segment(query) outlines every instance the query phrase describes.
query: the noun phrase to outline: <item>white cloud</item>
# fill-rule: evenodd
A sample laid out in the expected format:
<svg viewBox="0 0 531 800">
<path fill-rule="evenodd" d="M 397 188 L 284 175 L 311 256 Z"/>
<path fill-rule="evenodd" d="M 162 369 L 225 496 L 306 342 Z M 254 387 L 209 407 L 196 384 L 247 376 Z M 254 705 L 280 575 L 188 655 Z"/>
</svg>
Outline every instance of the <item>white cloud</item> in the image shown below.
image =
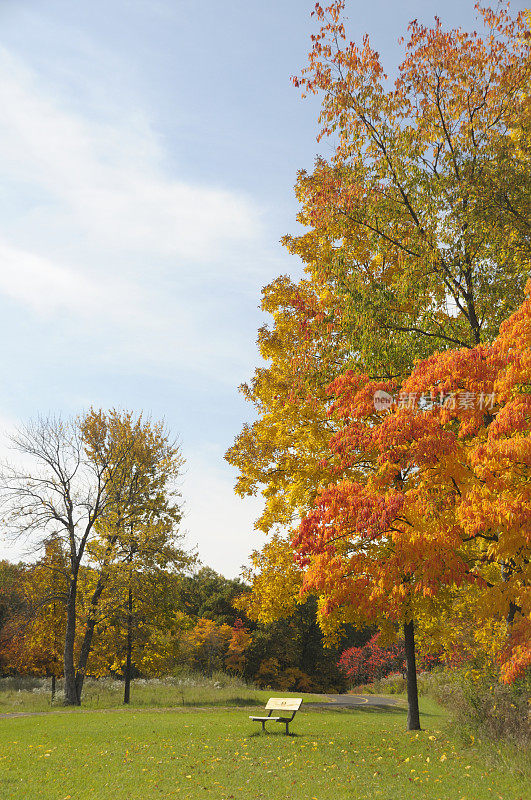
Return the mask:
<svg viewBox="0 0 531 800">
<path fill-rule="evenodd" d="M 65 339 L 74 342 L 84 328 L 95 339 L 106 336 L 106 348 L 94 346 L 94 357 L 122 364 L 135 359 L 138 369 L 170 362 L 203 372 L 209 371 L 231 382 L 236 375 L 232 368 L 239 349 L 248 355 L 254 345 L 250 337 L 247 343 L 229 323 L 234 317 L 235 296 L 222 296 L 229 282 L 237 283 L 239 295 L 256 282 L 256 262 L 250 265 L 250 249 L 257 250 L 261 227 L 258 205 L 237 192 L 181 181 L 164 171 L 165 155 L 152 129 L 139 109 L 110 113 L 107 120 L 85 117 L 67 107 L 63 98 L 13 55 L 0 49 L 0 103 L 4 112 L 0 124 L 0 175 L 9 186 L 10 204 L 4 206 L 0 228 L 0 292 L 41 316 L 51 317 L 61 312 L 55 329 L 66 330 L 76 316 L 76 331 L 69 329 Z M 232 365 L 227 372 L 223 357 Z"/>
<path fill-rule="evenodd" d="M 91 327 L 104 321 L 107 327 L 112 324 L 137 328 L 145 326 L 155 328 L 160 321 L 149 312 L 146 294 L 139 286 L 130 281 L 109 275 L 104 278 L 85 274 L 79 268 L 73 269 L 31 252 L 9 245 L 0 235 L 0 293 L 28 307 L 41 317 L 55 319 L 58 325 L 58 314 L 62 319 L 66 315 Z"/>
<path fill-rule="evenodd" d="M 261 208 L 241 192 L 182 179 L 166 163 L 166 154 L 144 113 L 126 106 L 115 111 L 106 103 L 105 86 L 94 86 L 100 102 L 97 115 L 69 102 L 61 84 L 48 84 L 12 54 L 0 49 L 0 207 L 0 294 L 29 311 L 22 320 L 20 351 L 31 369 L 32 358 L 62 366 L 49 371 L 52 392 L 71 411 L 81 391 L 87 405 L 97 397 L 129 407 L 136 405 L 134 382 L 153 375 L 155 387 L 174 380 L 196 427 L 194 408 L 205 402 L 188 376 L 191 369 L 202 373 L 201 382 L 224 388 L 239 383 L 254 354 L 254 331 L 260 272 L 268 277 L 277 270 L 262 243 Z M 208 564 L 227 575 L 237 575 L 249 552 L 259 546 L 263 538 L 252 529 L 261 505 L 258 499 L 241 500 L 234 495 L 230 471 L 224 467 L 219 452 L 197 455 L 192 446 L 185 486 L 188 538 Z M 79 388 L 69 374 L 68 365 L 81 363 L 103 378 L 90 389 Z M 24 554 L 2 539 L 0 531 L 0 555 L 14 559 Z M 214 422 L 205 424 L 201 439 L 212 441 L 221 435 Z M 124 374 L 128 395 L 123 397 L 120 376 Z M 176 397 L 168 390 L 169 414 Z M 11 318 L 16 326 L 22 316 L 16 312 Z M 112 387 L 105 385 L 107 375 L 113 375 Z"/>
<path fill-rule="evenodd" d="M 164 282 L 144 285 L 128 277 L 106 273 L 96 274 L 54 262 L 50 259 L 7 243 L 0 234 L 0 293 L 30 310 L 36 317 L 53 321 L 54 332 L 63 339 L 59 345 L 63 350 L 71 349 L 73 359 L 84 358 L 99 364 L 116 365 L 139 374 L 158 374 L 162 368 L 185 368 L 230 385 L 236 385 L 241 378 L 241 353 L 255 351 L 252 339 L 238 342 L 238 332 L 230 328 L 231 314 L 226 302 L 221 305 L 215 296 L 197 297 L 197 287 L 190 286 L 177 297 L 164 291 Z M 35 353 L 42 343 L 38 338 L 35 343 Z"/>
<path fill-rule="evenodd" d="M 27 305 L 39 314 L 50 316 L 66 307 L 77 312 L 82 311 L 90 312 L 101 304 L 102 294 L 92 282 L 82 275 L 57 265 L 47 259 L 26 251 L 11 246 L 0 239 L 0 291 L 9 297 Z"/>
<path fill-rule="evenodd" d="M 195 261 L 209 259 L 216 250 L 228 242 L 253 241 L 260 234 L 260 214 L 254 203 L 240 193 L 221 188 L 194 184 L 170 177 L 164 171 L 164 153 L 153 130 L 142 113 L 135 109 L 120 118 L 111 118 L 106 122 L 81 117 L 64 108 L 58 97 L 18 60 L 2 49 L 0 55 L 0 102 L 2 109 L 2 122 L 0 126 L 0 168 L 5 176 L 44 190 L 56 216 L 58 211 L 101 245 L 136 252 L 140 249 L 152 256 L 175 256 Z"/>
</svg>

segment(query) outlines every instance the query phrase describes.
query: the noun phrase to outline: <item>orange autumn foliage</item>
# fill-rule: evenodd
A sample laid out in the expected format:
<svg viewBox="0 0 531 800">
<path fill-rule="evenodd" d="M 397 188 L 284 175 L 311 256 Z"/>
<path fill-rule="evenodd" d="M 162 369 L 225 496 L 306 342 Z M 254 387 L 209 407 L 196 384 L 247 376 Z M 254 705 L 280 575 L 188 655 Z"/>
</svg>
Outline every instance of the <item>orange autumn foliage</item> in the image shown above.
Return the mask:
<svg viewBox="0 0 531 800">
<path fill-rule="evenodd" d="M 333 625 L 336 619 L 398 619 L 424 612 L 443 590 L 471 584 L 481 588 L 478 615 L 508 619 L 508 640 L 502 656 L 502 677 L 512 681 L 529 665 L 531 625 L 530 557 L 531 543 L 531 280 L 526 301 L 502 326 L 494 344 L 436 354 L 418 365 L 400 387 L 368 380 L 367 376 L 349 373 L 335 380 L 330 388 L 336 399 L 332 410 L 344 427 L 333 439 L 333 449 L 341 456 L 343 469 L 366 463 L 366 478 L 363 482 L 345 479 L 322 490 L 313 509 L 303 521 L 292 543 L 305 572 L 303 590 L 320 595 L 323 624 Z M 377 411 L 371 399 L 383 386 L 400 397 L 387 409 Z M 492 567 L 499 568 L 498 579 L 492 580 Z"/>
</svg>

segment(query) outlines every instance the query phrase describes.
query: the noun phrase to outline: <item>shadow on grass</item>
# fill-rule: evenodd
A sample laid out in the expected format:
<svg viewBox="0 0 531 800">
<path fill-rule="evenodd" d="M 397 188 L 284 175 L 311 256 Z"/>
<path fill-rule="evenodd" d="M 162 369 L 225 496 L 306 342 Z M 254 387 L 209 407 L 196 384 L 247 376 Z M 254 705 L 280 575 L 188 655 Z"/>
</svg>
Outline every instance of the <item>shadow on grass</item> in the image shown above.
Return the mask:
<svg viewBox="0 0 531 800">
<path fill-rule="evenodd" d="M 188 707 L 213 707 L 228 708 L 233 707 L 237 708 L 250 707 L 263 707 L 264 704 L 262 700 L 253 698 L 238 698 L 202 700 L 187 700 L 180 706 L 185 708 Z M 179 707 L 180 703 L 176 705 Z"/>
<path fill-rule="evenodd" d="M 353 704 L 349 706 L 330 703 L 318 703 L 312 704 L 308 703 L 306 707 L 307 710 L 317 711 L 326 713 L 330 712 L 337 713 L 348 713 L 352 712 L 373 714 L 374 713 L 402 714 L 407 714 L 407 708 L 398 705 L 376 704 Z"/>
<path fill-rule="evenodd" d="M 407 707 L 395 705 L 393 706 L 380 704 L 343 706 L 336 706 L 332 703 L 328 704 L 308 704 L 307 709 L 324 713 L 349 713 L 354 712 L 358 714 L 388 714 L 391 716 L 403 716 L 407 715 Z M 420 714 L 421 719 L 438 718 L 438 714 L 421 710 Z"/>
<path fill-rule="evenodd" d="M 249 734 L 247 738 L 257 738 L 265 736 L 269 737 L 298 738 L 308 738 L 309 734 L 302 734 L 294 732 L 290 732 L 287 736 L 283 731 L 265 730 L 267 731 L 256 731 L 250 734 Z"/>
</svg>

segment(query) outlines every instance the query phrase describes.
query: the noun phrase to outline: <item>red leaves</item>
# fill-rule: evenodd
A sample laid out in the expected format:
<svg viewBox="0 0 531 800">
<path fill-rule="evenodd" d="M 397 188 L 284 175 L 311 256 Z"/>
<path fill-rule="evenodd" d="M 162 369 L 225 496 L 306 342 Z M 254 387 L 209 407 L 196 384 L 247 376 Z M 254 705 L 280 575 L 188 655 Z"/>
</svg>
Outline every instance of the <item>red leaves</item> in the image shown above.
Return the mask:
<svg viewBox="0 0 531 800">
<path fill-rule="evenodd" d="M 352 539 L 358 536 L 373 540 L 387 533 L 403 508 L 404 496 L 399 492 L 391 492 L 385 496 L 359 484 L 345 481 L 336 486 L 332 486 L 322 492 L 317 498 L 314 510 L 304 518 L 293 540 L 293 544 L 301 555 L 326 552 L 333 554 L 336 548 L 336 541 Z"/>
<path fill-rule="evenodd" d="M 303 519 L 291 542 L 305 571 L 304 591 L 318 593 L 322 597 L 321 617 L 358 614 L 372 620 L 382 615 L 399 620 L 412 603 L 435 599 L 442 588 L 474 583 L 491 596 L 493 612 L 503 615 L 509 601 L 531 611 L 531 598 L 525 584 L 531 546 L 531 491 L 528 480 L 531 463 L 531 395 L 526 387 L 531 386 L 531 298 L 506 323 L 494 344 L 438 353 L 420 363 L 400 388 L 391 382 L 372 382 L 366 374 L 349 371 L 334 380 L 328 390 L 335 399 L 330 414 L 340 428 L 332 440 L 331 449 L 340 456 L 341 470 L 352 470 L 352 476 L 320 491 L 309 514 Z M 378 390 L 396 394 L 399 389 L 417 398 L 408 408 L 395 403 L 381 411 L 374 407 L 374 395 Z M 519 675 L 530 657 L 521 642 L 516 642 L 506 658 L 506 679 Z M 509 561 L 512 566 L 512 579 L 492 584 L 482 574 L 483 567 Z M 467 392 L 474 402 L 449 405 L 439 400 L 460 391 Z M 493 393 L 496 398 L 488 409 L 482 399 Z"/>
<path fill-rule="evenodd" d="M 451 431 L 445 430 L 434 415 L 420 411 L 415 411 L 405 408 L 398 409 L 392 414 L 386 417 L 375 432 L 373 439 L 378 443 L 380 452 L 378 461 L 381 465 L 388 461 L 404 470 L 435 465 L 452 451 L 455 446 L 455 434 Z"/>
<path fill-rule="evenodd" d="M 385 648 L 381 647 L 379 643 L 382 634 L 376 633 L 364 647 L 352 647 L 343 651 L 339 660 L 338 666 L 354 684 L 361 684 L 371 682 L 395 672 L 405 672 L 405 656 L 403 643 L 396 643 Z"/>
</svg>

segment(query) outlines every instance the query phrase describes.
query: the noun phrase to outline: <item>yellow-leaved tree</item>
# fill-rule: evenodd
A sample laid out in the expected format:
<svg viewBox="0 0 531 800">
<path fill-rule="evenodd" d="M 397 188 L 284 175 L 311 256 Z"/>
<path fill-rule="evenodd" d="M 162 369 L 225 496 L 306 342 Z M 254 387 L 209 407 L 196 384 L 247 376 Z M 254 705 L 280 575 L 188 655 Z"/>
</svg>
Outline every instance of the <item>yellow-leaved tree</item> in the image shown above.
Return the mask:
<svg viewBox="0 0 531 800">
<path fill-rule="evenodd" d="M 272 316 L 273 324 L 260 329 L 258 339 L 259 353 L 268 364 L 256 370 L 252 381 L 239 387 L 246 399 L 253 404 L 259 417 L 252 425 L 245 425 L 226 455 L 226 460 L 239 471 L 235 491 L 243 497 L 261 492 L 265 502 L 264 512 L 256 522 L 256 528 L 274 536 L 261 551 L 253 553 L 252 564 L 245 577 L 252 583 L 253 592 L 242 599 L 241 606 L 251 618 L 265 623 L 290 614 L 299 598 L 301 573 L 294 563 L 288 534 L 311 505 L 318 490 L 332 479 L 337 463 L 330 455 L 329 441 L 334 432 L 334 424 L 328 417 L 329 398 L 326 386 L 349 364 L 349 351 L 337 325 L 338 302 L 329 285 L 317 289 L 307 279 L 295 283 L 285 276 L 263 288 L 261 308 Z"/>
<path fill-rule="evenodd" d="M 109 464 L 109 478 L 107 488 L 111 501 L 97 523 L 97 537 L 90 542 L 88 549 L 96 579 L 87 609 L 84 635 L 78 664 L 78 682 L 82 683 L 96 625 L 111 615 L 116 642 L 122 641 L 113 666 L 123 665 L 124 683 L 124 703 L 129 703 L 134 651 L 137 669 L 147 664 L 149 632 L 159 631 L 158 643 L 162 643 L 161 631 L 171 629 L 173 611 L 168 602 L 168 576 L 183 571 L 194 563 L 195 557 L 179 547 L 182 537 L 178 529 L 181 518 L 180 497 L 177 482 L 184 463 L 179 448 L 170 438 L 163 423 L 155 423 L 127 412 L 91 410 L 83 420 L 84 441 L 92 458 Z M 113 461 L 115 453 L 120 461 L 119 480 L 114 477 L 118 472 Z"/>
</svg>

